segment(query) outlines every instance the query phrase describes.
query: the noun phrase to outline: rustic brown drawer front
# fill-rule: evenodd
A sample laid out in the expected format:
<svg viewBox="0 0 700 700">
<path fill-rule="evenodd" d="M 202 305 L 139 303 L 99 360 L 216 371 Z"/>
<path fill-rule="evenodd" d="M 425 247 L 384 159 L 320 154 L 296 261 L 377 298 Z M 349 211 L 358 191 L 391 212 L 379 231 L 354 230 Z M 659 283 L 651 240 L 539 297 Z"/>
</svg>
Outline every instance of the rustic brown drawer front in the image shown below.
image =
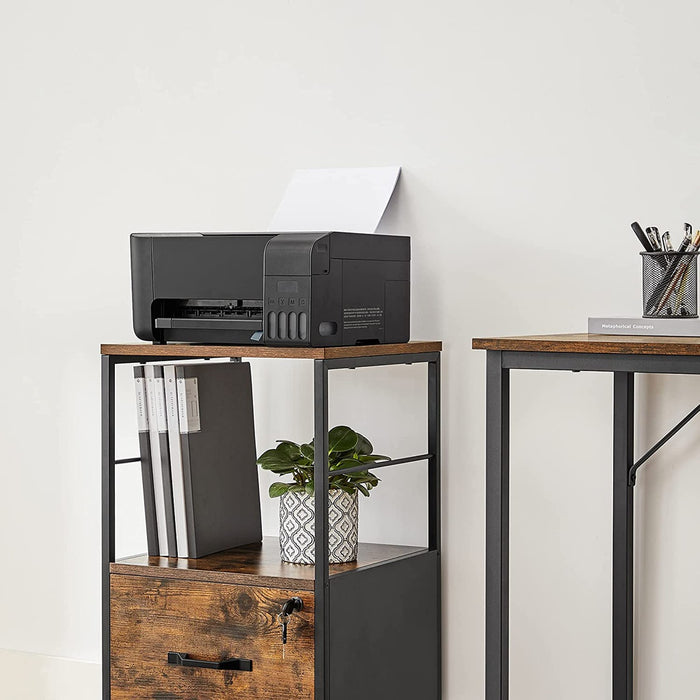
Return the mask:
<svg viewBox="0 0 700 700">
<path fill-rule="evenodd" d="M 310 592 L 181 580 L 111 574 L 111 691 L 113 700 L 157 699 L 162 700 L 309 700 L 313 699 L 314 663 L 313 597 Z M 221 661 L 234 657 L 252 660 L 252 671 L 186 667 L 168 664 L 168 652 L 185 653 L 198 660 Z M 281 630 L 276 617 L 285 601 L 296 594 L 303 599 L 304 609 L 290 618 L 285 658 L 282 658 Z"/>
</svg>

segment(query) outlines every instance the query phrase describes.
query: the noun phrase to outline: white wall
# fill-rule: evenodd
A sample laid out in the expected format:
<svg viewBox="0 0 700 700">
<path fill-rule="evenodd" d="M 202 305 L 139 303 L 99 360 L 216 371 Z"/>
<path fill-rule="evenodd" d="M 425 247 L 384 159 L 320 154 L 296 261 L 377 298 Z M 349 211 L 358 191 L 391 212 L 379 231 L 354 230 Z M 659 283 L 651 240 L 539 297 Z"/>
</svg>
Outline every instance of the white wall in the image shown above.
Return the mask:
<svg viewBox="0 0 700 700">
<path fill-rule="evenodd" d="M 640 312 L 639 261 L 629 222 L 634 219 L 678 231 L 686 218 L 700 225 L 697 178 L 699 154 L 696 32 L 700 6 L 687 1 L 483 2 L 393 0 L 231 2 L 40 0 L 3 5 L 0 20 L 2 249 L 3 485 L 0 495 L 0 647 L 97 662 L 99 658 L 99 342 L 131 341 L 128 235 L 133 230 L 240 230 L 265 228 L 293 168 L 403 164 L 401 187 L 385 222 L 387 231 L 411 235 L 413 243 L 413 338 L 444 338 L 444 596 L 445 687 L 448 700 L 475 700 L 483 695 L 484 355 L 469 349 L 472 336 L 584 330 L 587 315 Z M 608 696 L 610 676 L 611 381 L 605 376 L 516 374 L 513 380 L 511 683 L 513 700 L 585 700 Z M 700 525 L 697 425 L 692 425 L 644 468 L 637 491 L 637 698 L 649 700 L 692 696 L 700 614 L 695 586 L 700 571 L 695 536 Z M 387 374 L 335 378 L 331 419 L 355 421 L 395 455 L 420 443 L 421 418 L 405 407 L 422 397 L 419 370 Z M 311 432 L 309 369 L 255 371 L 260 448 L 279 435 L 304 437 Z M 641 378 L 638 453 L 695 404 L 700 383 L 694 378 Z M 415 499 L 419 471 L 394 478 L 363 507 L 365 535 L 411 541 L 421 534 L 408 508 L 388 508 L 398 498 Z M 125 467 L 119 483 L 120 553 L 143 547 L 137 473 Z M 120 381 L 119 455 L 136 450 L 129 381 Z M 266 503 L 265 530 L 274 529 L 274 504 Z M 378 386 L 384 393 L 367 406 L 363 393 Z"/>
</svg>

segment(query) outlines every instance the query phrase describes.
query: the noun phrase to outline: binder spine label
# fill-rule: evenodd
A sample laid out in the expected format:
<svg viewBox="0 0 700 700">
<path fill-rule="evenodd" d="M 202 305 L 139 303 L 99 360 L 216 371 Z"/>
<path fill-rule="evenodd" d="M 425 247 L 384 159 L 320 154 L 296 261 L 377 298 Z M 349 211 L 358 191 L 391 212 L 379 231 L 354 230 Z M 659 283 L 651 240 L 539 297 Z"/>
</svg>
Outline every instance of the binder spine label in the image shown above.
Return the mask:
<svg viewBox="0 0 700 700">
<path fill-rule="evenodd" d="M 167 418 L 165 402 L 165 390 L 163 378 L 155 378 L 154 381 L 155 405 L 155 413 L 157 430 L 159 433 L 163 433 L 167 432 Z"/>
<path fill-rule="evenodd" d="M 136 392 L 137 424 L 138 428 L 138 432 L 148 432 L 147 408 L 145 382 L 143 378 L 135 378 Z"/>
<path fill-rule="evenodd" d="M 178 409 L 180 434 L 198 432 L 201 430 L 199 405 L 198 386 L 197 377 L 191 378 L 177 378 L 177 385 Z"/>
<path fill-rule="evenodd" d="M 166 390 L 165 394 L 166 406 L 167 411 L 165 415 L 173 419 L 173 416 L 177 422 L 178 409 L 177 404 L 177 391 L 172 389 L 172 385 L 176 380 L 171 377 L 166 378 Z"/>
</svg>

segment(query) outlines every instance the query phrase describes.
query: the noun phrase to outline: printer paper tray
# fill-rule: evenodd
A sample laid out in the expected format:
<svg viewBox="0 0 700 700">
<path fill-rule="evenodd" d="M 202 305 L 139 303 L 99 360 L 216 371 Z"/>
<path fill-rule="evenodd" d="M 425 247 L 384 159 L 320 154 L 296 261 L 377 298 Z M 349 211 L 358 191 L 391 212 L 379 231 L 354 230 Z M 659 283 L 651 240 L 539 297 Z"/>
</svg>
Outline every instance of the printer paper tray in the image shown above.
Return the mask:
<svg viewBox="0 0 700 700">
<path fill-rule="evenodd" d="M 204 330 L 229 330 L 252 331 L 263 331 L 263 320 L 255 319 L 211 318 L 203 319 L 173 318 L 157 318 L 155 322 L 156 329 L 181 329 Z"/>
</svg>

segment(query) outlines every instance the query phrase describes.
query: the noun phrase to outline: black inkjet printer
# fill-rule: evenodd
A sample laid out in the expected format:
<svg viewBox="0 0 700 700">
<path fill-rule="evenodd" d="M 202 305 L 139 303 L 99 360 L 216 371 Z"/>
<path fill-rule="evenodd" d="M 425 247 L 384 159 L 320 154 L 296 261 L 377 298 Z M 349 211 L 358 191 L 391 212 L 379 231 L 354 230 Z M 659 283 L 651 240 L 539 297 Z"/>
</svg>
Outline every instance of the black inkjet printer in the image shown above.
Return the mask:
<svg viewBox="0 0 700 700">
<path fill-rule="evenodd" d="M 242 345 L 251 344 L 319 347 L 379 343 L 407 343 L 410 327 L 410 237 L 336 232 L 290 233 L 135 233 L 131 235 L 132 296 L 134 331 L 139 338 L 157 343 L 175 342 Z"/>
</svg>

